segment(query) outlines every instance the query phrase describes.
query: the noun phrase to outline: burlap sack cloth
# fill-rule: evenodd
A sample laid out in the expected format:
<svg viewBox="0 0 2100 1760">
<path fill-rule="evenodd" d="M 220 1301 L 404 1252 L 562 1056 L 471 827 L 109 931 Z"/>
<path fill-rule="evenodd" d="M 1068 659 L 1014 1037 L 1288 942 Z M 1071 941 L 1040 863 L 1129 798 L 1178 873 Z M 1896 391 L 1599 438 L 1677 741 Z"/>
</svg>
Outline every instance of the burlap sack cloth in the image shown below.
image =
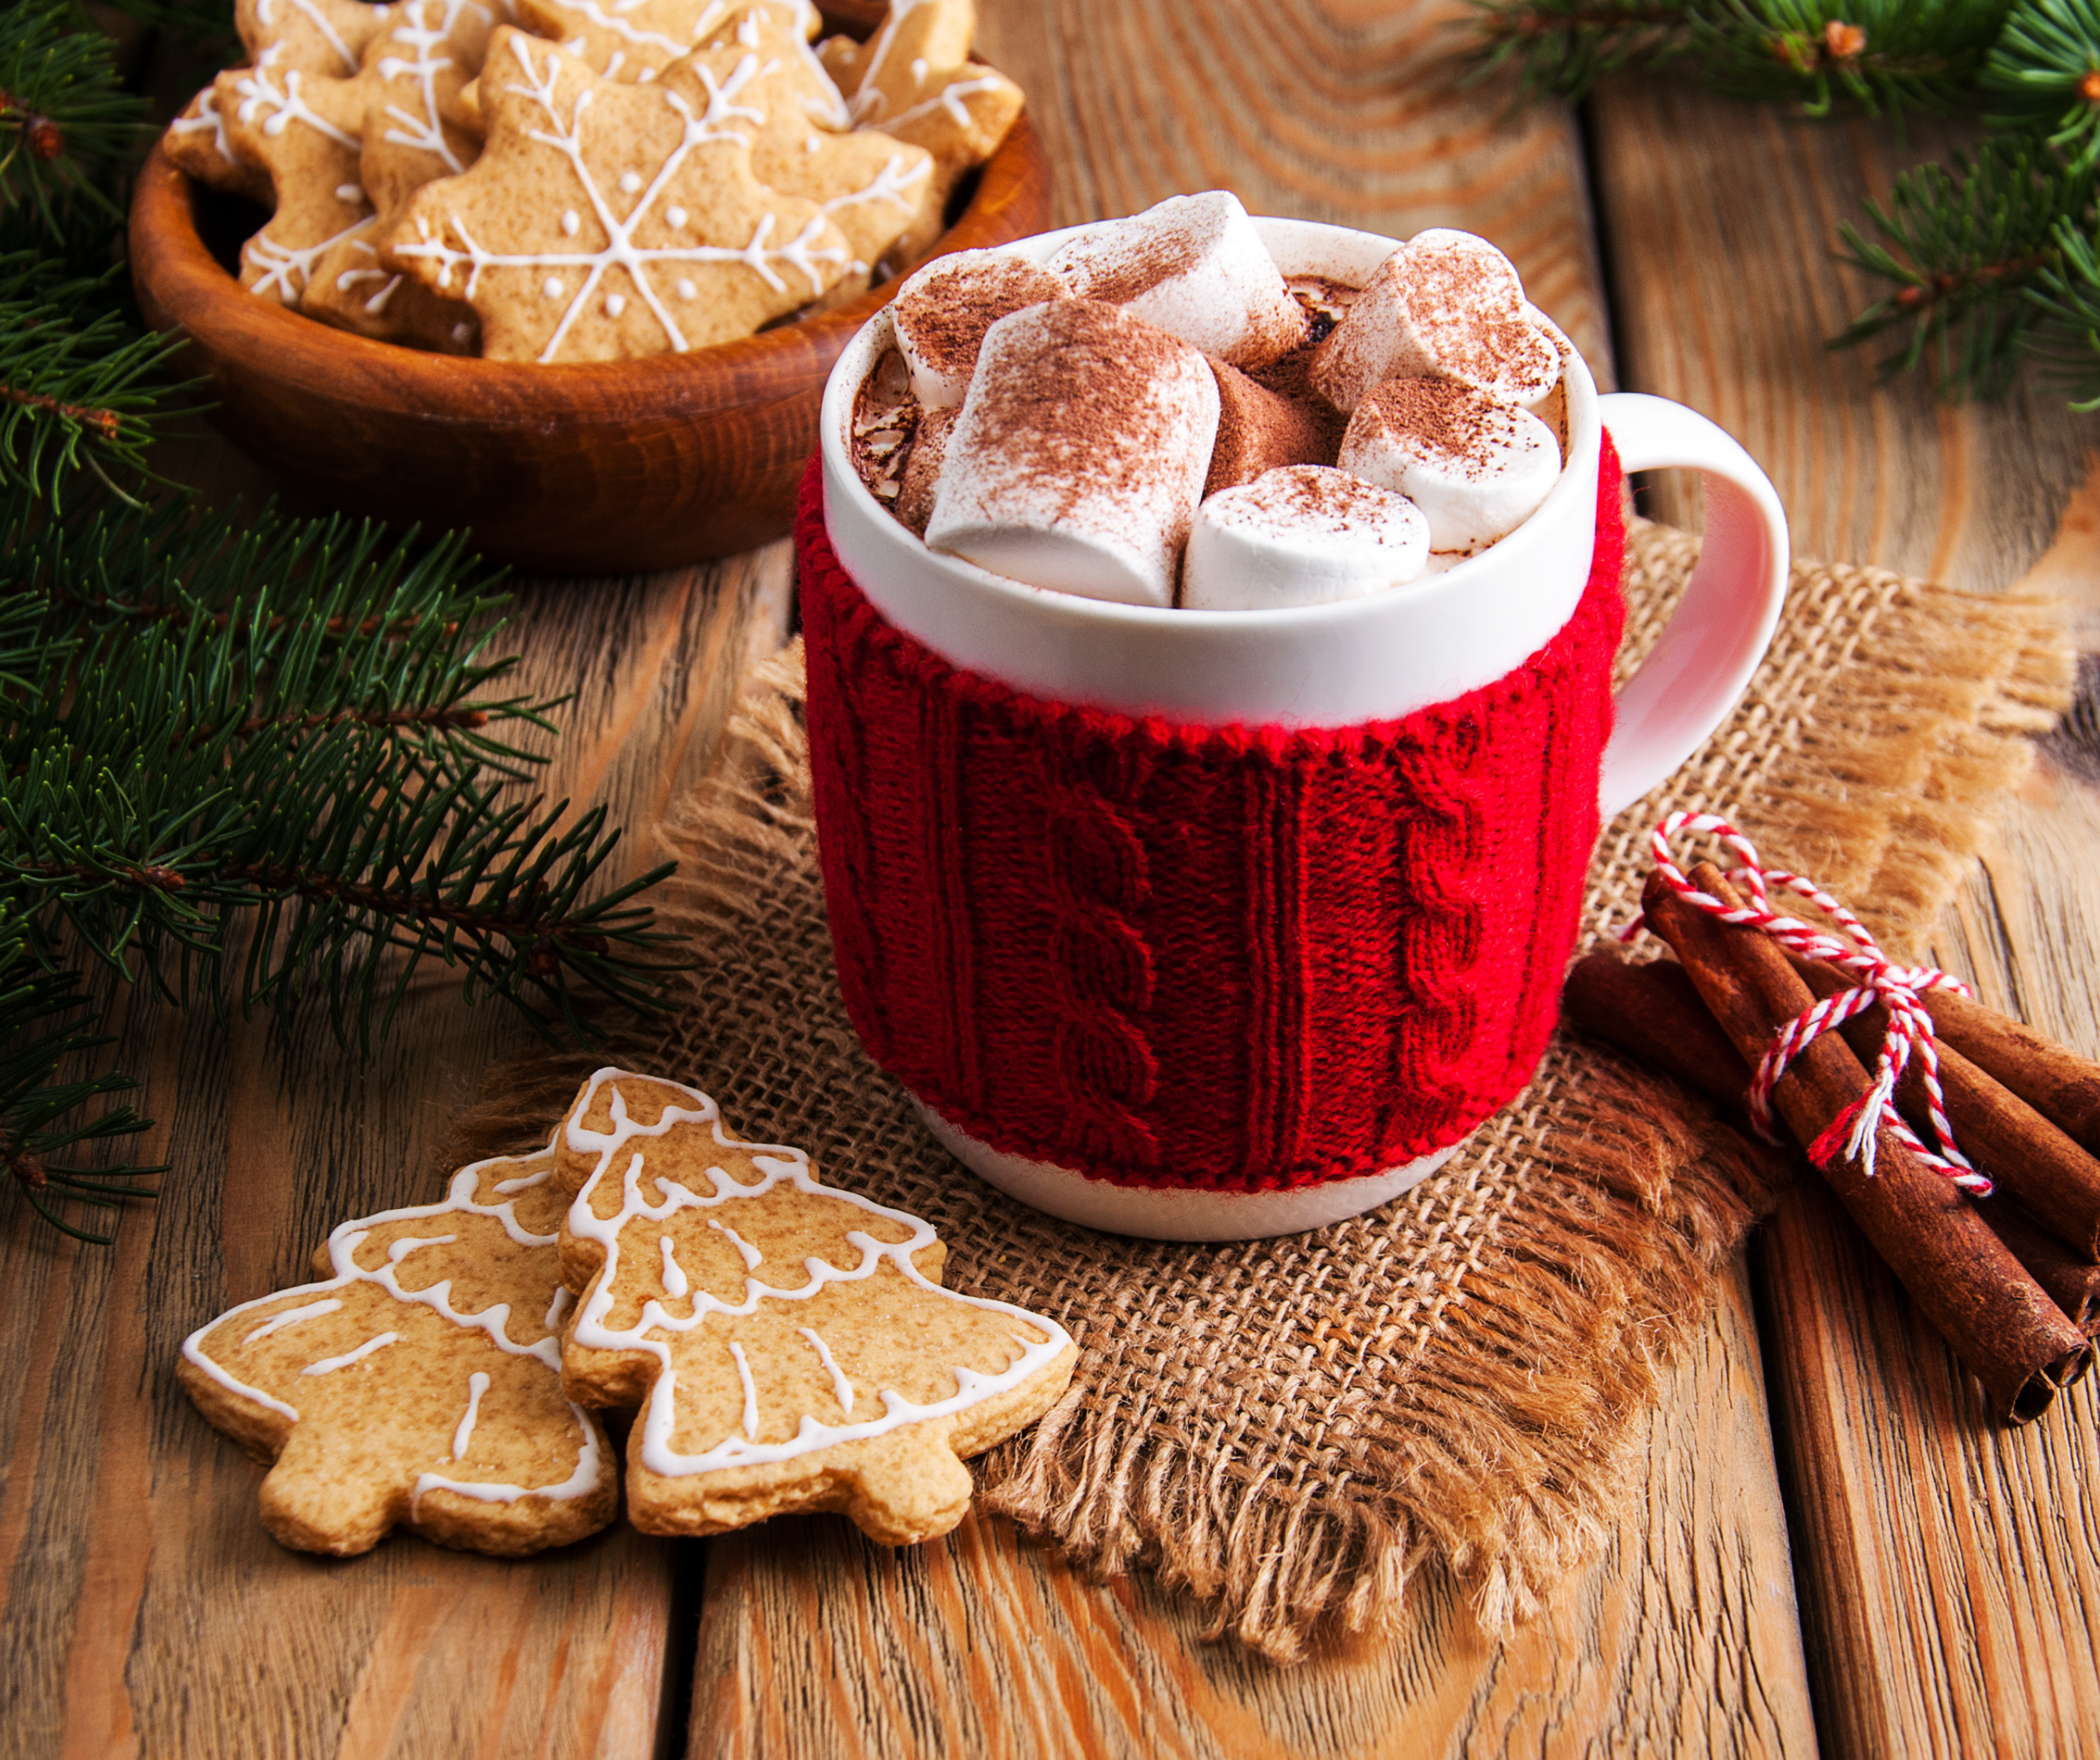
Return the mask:
<svg viewBox="0 0 2100 1760">
<path fill-rule="evenodd" d="M 615 1025 L 597 1054 L 546 1057 L 504 1073 L 464 1130 L 463 1154 L 539 1142 L 588 1069 L 608 1058 L 700 1086 L 743 1136 L 805 1146 L 828 1178 L 932 1220 L 950 1246 L 949 1283 L 1048 1312 L 1070 1328 L 1083 1353 L 1070 1394 L 1039 1426 L 982 1463 L 984 1502 L 1105 1573 L 1140 1561 L 1211 1604 L 1215 1624 L 1278 1661 L 1295 1657 L 1323 1622 L 1359 1629 L 1391 1619 L 1413 1569 L 1433 1560 L 1453 1573 L 1490 1629 L 1527 1614 L 1559 1577 L 1603 1545 L 1626 1488 L 1637 1423 L 1670 1351 L 1703 1321 L 1714 1276 L 1769 1199 L 1762 1161 L 1699 1104 L 1592 1044 L 1564 1034 L 1527 1089 L 1435 1177 L 1383 1210 L 1309 1234 L 1240 1245 L 1156 1245 L 1096 1234 L 1040 1216 L 982 1185 L 933 1142 L 900 1089 L 870 1064 L 845 1018 L 833 976 L 809 807 L 799 644 L 757 671 L 735 723 L 723 770 L 662 831 L 682 867 L 668 904 L 697 964 L 673 1019 Z M 2048 606 L 2018 597 L 1979 598 L 1871 569 L 1799 564 L 1775 645 L 1737 712 L 1691 765 L 1606 829 L 1590 873 L 1585 921 L 1595 937 L 1635 910 L 1648 830 L 1666 811 L 1692 804 L 1729 814 L 1774 860 L 1816 876 L 1859 909 L 1895 949 L 1910 944 L 1951 894 L 2001 797 L 2032 763 L 2032 740 L 2065 706 L 2072 661 Z M 1658 632 L 1688 577 L 1696 542 L 1665 527 L 1636 526 L 1629 540 L 1627 668 Z"/>
</svg>

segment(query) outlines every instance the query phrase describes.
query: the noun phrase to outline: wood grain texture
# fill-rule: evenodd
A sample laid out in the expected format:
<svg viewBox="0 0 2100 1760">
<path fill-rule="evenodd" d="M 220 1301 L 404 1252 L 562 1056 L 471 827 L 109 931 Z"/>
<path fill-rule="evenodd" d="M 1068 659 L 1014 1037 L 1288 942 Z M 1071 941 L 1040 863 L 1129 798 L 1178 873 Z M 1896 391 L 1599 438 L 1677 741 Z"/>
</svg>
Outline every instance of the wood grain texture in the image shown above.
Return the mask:
<svg viewBox="0 0 2100 1760">
<path fill-rule="evenodd" d="M 1959 130 L 1915 129 L 1907 147 L 1869 123 L 1817 126 L 1655 81 L 1612 83 L 1595 103 L 1598 195 L 1626 384 L 1694 403 L 1735 431 L 1774 477 L 1803 552 L 1876 562 L 1983 589 L 2018 582 L 2047 551 L 2062 516 L 2064 537 L 2028 584 L 2066 592 L 2088 628 L 2100 613 L 2100 498 L 2075 497 L 2100 429 L 2040 393 L 2022 392 L 2004 404 L 1948 408 L 1917 381 L 1877 388 L 1868 356 L 1824 354 L 1820 345 L 1871 297 L 1867 284 L 1829 257 L 1836 227 L 1905 164 L 1963 138 Z M 2083 1384 L 2026 1432 L 1991 1425 L 1970 1382 L 1823 1190 L 1804 1185 L 1790 1197 L 1754 1253 L 1820 1729 L 1827 1749 L 1842 1756 L 2088 1753 L 2100 1724 L 2100 1541 L 2092 1495 L 2095 1389 Z M 2090 878 L 2100 838 L 2100 794 L 2062 769 L 2031 788 L 1936 940 L 1939 961 L 1979 983 L 1980 995 L 2092 1054 L 2100 1040 L 2091 997 L 2100 913 Z"/>
<path fill-rule="evenodd" d="M 159 1203 L 130 1212 L 112 1252 L 67 1243 L 0 1198 L 0 1254 L 17 1322 L 0 1331 L 0 1461 L 6 1473 L 0 1499 L 0 1753 L 29 1756 L 624 1756 L 650 1753 L 684 1660 L 669 1653 L 677 1578 L 698 1576 L 697 1549 L 614 1531 L 520 1566 L 395 1539 L 365 1558 L 338 1562 L 285 1552 L 266 1537 L 254 1509 L 262 1470 L 196 1416 L 171 1374 L 180 1339 L 226 1306 L 302 1278 L 311 1247 L 343 1217 L 430 1196 L 450 1122 L 492 1060 L 523 1049 L 522 1030 L 498 1011 L 465 1010 L 443 971 L 421 975 L 393 1035 L 368 1065 L 338 1049 L 324 1022 L 179 1019 L 134 992 L 118 998 L 119 1062 L 147 1078 L 140 1109 L 160 1121 L 142 1152 L 172 1163 Z M 706 568 L 589 583 L 523 582 L 513 635 L 530 690 L 574 693 L 548 789 L 641 825 L 711 762 L 743 667 L 785 637 L 790 557 L 779 546 Z M 657 859 L 638 838 L 616 863 L 630 873 Z"/>
<path fill-rule="evenodd" d="M 1467 1757 L 1576 1752 L 1803 1756 L 1814 1751 L 1783 1517 L 1769 1468 L 1758 1357 L 1745 1279 L 1732 1277 L 1705 1333 L 1672 1372 L 1644 1439 L 1650 1473 L 1598 1564 L 1573 1578 L 1539 1620 L 1504 1644 L 1486 1640 L 1441 1577 L 1418 1579 L 1401 1633 L 1330 1647 L 1295 1670 L 1273 1668 L 1236 1644 L 1206 1640 L 1195 1604 L 1140 1575 L 1094 1584 L 999 1522 L 974 1516 L 948 1541 L 889 1552 L 832 1520 L 739 1534 L 711 1544 L 687 1751 L 692 1760 L 846 1760 L 958 1755 L 1253 1760 L 1298 1754 Z"/>
</svg>

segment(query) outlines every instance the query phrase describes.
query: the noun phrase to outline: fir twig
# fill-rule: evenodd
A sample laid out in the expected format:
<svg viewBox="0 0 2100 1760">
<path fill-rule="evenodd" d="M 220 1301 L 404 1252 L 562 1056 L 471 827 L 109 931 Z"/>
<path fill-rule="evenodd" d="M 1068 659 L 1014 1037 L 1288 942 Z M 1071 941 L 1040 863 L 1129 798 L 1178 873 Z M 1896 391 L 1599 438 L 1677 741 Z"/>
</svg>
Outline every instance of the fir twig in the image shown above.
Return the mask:
<svg viewBox="0 0 2100 1760">
<path fill-rule="evenodd" d="M 1884 375 L 1913 368 L 1929 360 L 1943 395 L 1999 394 L 2005 389 L 2036 312 L 2027 297 L 2059 260 L 2058 218 L 2089 207 L 2094 187 L 2089 171 L 2068 166 L 2054 150 L 2032 139 L 1992 139 L 1971 156 L 1957 155 L 1950 166 L 1921 166 L 1897 178 L 1886 205 L 1868 203 L 1865 214 L 1872 231 L 1841 225 L 1842 257 L 1867 273 L 1894 284 L 1890 292 L 1859 315 L 1831 346 L 1851 346 L 1893 331 L 1904 333 L 1903 345 L 1880 363 Z"/>
<path fill-rule="evenodd" d="M 2071 408 L 2085 412 L 2100 408 L 2100 266 L 2088 227 L 2066 218 L 2056 228 L 2057 257 L 2040 275 L 2027 297 L 2037 321 L 2026 345 L 2041 363 L 2043 377 L 2070 400 Z"/>
<path fill-rule="evenodd" d="M 1699 9 L 1689 48 L 1716 89 L 1746 99 L 1793 101 L 1809 117 L 1827 116 L 1840 102 L 1851 102 L 1871 115 L 1961 111 L 2000 28 L 2007 0 L 1943 0 L 1928 7 L 1911 0 L 1723 0 Z"/>
<path fill-rule="evenodd" d="M 1983 73 L 1982 83 L 1986 99 L 1996 109 L 1991 122 L 2001 129 L 2040 132 L 2080 171 L 2089 168 L 2100 156 L 2100 9 L 2093 0 L 2019 0 L 2009 14 Z"/>
<path fill-rule="evenodd" d="M 73 1116 L 92 1099 L 135 1087 L 132 1079 L 116 1073 L 60 1080 L 64 1066 L 108 1041 L 87 1032 L 82 1016 L 90 1005 L 73 973 L 48 970 L 33 955 L 26 936 L 13 922 L 0 917 L 0 1178 L 13 1185 L 37 1214 L 73 1238 L 104 1245 L 111 1239 L 68 1215 L 69 1206 L 110 1207 L 128 1198 L 151 1198 L 152 1188 L 141 1183 L 164 1168 L 121 1164 L 94 1168 L 53 1159 L 74 1145 L 137 1133 L 150 1125 L 129 1107 L 108 1107 L 86 1120 Z"/>
<path fill-rule="evenodd" d="M 1692 0 L 1467 0 L 1475 15 L 1474 79 L 1506 68 L 1515 69 L 1521 93 L 1574 99 L 1584 97 L 1604 77 L 1630 67 L 1658 67 L 1683 52 L 1690 37 Z"/>
<path fill-rule="evenodd" d="M 144 103 L 122 92 L 106 40 L 99 33 L 67 29 L 63 7 L 18 2 L 8 29 L 0 33 L 0 207 L 27 203 L 55 237 L 64 230 L 67 208 L 76 200 L 93 205 L 113 221 L 121 221 L 123 209 L 113 193 L 102 187 L 111 161 L 120 158 L 147 133 Z"/>
</svg>

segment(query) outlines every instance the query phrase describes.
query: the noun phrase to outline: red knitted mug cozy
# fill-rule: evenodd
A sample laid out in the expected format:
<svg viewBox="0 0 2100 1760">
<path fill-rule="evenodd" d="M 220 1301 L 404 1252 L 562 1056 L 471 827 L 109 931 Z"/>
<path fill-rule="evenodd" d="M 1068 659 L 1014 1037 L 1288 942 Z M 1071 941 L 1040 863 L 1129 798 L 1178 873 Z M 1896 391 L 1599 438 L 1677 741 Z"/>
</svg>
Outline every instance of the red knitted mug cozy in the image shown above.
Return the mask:
<svg viewBox="0 0 2100 1760">
<path fill-rule="evenodd" d="M 997 1150 L 1127 1186 L 1245 1190 L 1295 1187 L 1395 1168 L 1458 1142 L 1527 1081 L 1551 1035 L 1599 821 L 1598 775 L 1612 719 L 1610 675 L 1623 624 L 1621 473 L 1608 435 L 1602 447 L 1594 565 L 1575 615 L 1542 649 L 1495 683 L 1402 719 L 1330 731 L 1178 724 L 1043 700 L 951 665 L 880 615 L 840 565 L 826 535 L 818 464 L 806 475 L 795 530 L 809 674 L 807 710 L 820 857 L 840 987 L 851 1021 L 875 1060 L 947 1120 Z"/>
</svg>

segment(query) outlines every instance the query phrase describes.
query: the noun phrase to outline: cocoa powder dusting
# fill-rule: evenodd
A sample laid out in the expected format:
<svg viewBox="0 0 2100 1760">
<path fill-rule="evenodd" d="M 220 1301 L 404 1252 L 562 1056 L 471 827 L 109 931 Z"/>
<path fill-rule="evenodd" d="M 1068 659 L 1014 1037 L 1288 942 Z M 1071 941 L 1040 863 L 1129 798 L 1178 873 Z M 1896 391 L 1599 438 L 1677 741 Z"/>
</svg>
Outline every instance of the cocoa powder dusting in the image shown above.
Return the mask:
<svg viewBox="0 0 2100 1760">
<path fill-rule="evenodd" d="M 1152 288 L 1195 266 L 1201 255 L 1196 241 L 1185 233 L 1177 231 L 1148 239 L 1135 251 L 1120 239 L 1105 241 L 1092 259 L 1083 250 L 1073 253 L 1065 272 L 1082 298 L 1117 305 L 1127 303 Z"/>
<path fill-rule="evenodd" d="M 1276 467 L 1301 464 L 1331 465 L 1338 455 L 1343 426 L 1339 417 L 1324 405 L 1284 395 L 1225 363 L 1212 360 L 1220 393 L 1220 420 L 1204 492 L 1207 496 L 1224 488 L 1251 482 Z"/>
<path fill-rule="evenodd" d="M 945 372 L 960 372 L 973 366 L 986 331 L 1000 319 L 1034 305 L 1070 297 L 1061 279 L 1022 258 L 1005 258 L 973 263 L 914 293 L 907 312 L 899 311 L 898 322 L 908 324 L 910 340 L 924 359 Z"/>
<path fill-rule="evenodd" d="M 1137 495 L 1159 479 L 1163 464 L 1187 453 L 1189 441 L 1176 409 L 1151 394 L 1154 387 L 1205 367 L 1204 358 L 1187 343 L 1106 303 L 1076 300 L 1043 307 L 1034 372 L 1014 372 L 982 382 L 970 403 L 975 442 L 1010 466 L 1017 483 L 1046 491 L 1061 517 L 1099 495 Z"/>
<path fill-rule="evenodd" d="M 1426 450 L 1464 465 L 1469 475 L 1477 477 L 1492 467 L 1497 442 L 1506 441 L 1515 426 L 1511 411 L 1457 381 L 1437 378 L 1397 378 L 1381 383 L 1364 401 L 1371 413 L 1367 419 L 1361 408 L 1358 418 L 1379 420 L 1392 433 L 1412 438 Z"/>
</svg>

